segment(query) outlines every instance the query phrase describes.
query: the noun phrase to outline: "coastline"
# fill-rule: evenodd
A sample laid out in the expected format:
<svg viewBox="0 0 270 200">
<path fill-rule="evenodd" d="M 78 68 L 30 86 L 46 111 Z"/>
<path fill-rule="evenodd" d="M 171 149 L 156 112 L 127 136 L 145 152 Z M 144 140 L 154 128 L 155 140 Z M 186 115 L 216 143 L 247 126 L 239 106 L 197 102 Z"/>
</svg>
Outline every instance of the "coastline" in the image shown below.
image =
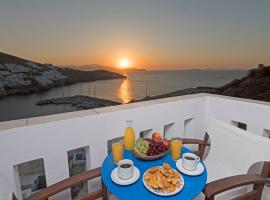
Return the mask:
<svg viewBox="0 0 270 200">
<path fill-rule="evenodd" d="M 246 73 L 246 71 L 234 71 L 230 72 L 226 71 L 222 72 L 210 71 L 188 71 L 166 72 L 152 72 L 148 71 L 143 73 L 128 73 L 128 79 L 120 79 L 91 82 L 78 83 L 63 87 L 55 87 L 50 90 L 43 92 L 21 95 L 11 95 L 1 98 L 0 97 L 1 102 L 0 109 L 3 114 L 0 118 L 0 121 L 5 121 L 53 114 L 69 112 L 75 111 L 79 109 L 88 109 L 86 108 L 78 108 L 69 104 L 50 104 L 39 106 L 36 103 L 42 100 L 59 98 L 78 95 L 82 95 L 111 100 L 119 103 L 131 101 L 133 99 L 137 101 L 158 98 L 163 98 L 171 96 L 175 96 L 202 92 L 209 91 L 207 87 L 194 88 L 197 86 L 204 86 L 219 87 L 234 79 L 243 77 Z M 146 90 L 147 85 L 144 83 L 148 83 L 148 93 Z M 145 96 L 152 96 L 150 97 L 144 99 Z"/>
<path fill-rule="evenodd" d="M 31 94 L 46 91 L 56 87 L 78 83 L 83 82 L 90 82 L 100 80 L 105 80 L 122 79 L 127 77 L 122 74 L 106 70 L 83 71 L 71 68 L 65 67 L 61 67 L 55 66 L 51 64 L 43 64 L 35 62 L 28 60 L 4 53 L 0 52 L 0 96 L 6 96 L 20 94 Z"/>
<path fill-rule="evenodd" d="M 0 87 L 0 98 L 3 97 L 13 95 L 21 95 L 38 93 L 48 91 L 54 88 L 65 86 L 74 85 L 72 84 L 87 82 L 93 82 L 103 80 L 107 80 L 124 79 L 128 77 L 126 76 L 118 73 L 102 70 L 91 71 L 85 72 L 77 70 L 69 69 L 60 69 L 60 72 L 62 72 L 64 76 L 63 80 L 57 80 L 50 84 L 46 85 L 38 85 L 24 86 L 22 85 L 15 88 L 3 90 L 2 91 Z"/>
<path fill-rule="evenodd" d="M 235 79 L 230 82 L 219 87 L 202 87 L 202 86 L 177 90 L 159 95 L 151 96 L 147 96 L 141 99 L 134 99 L 127 103 L 130 103 L 144 101 L 164 98 L 194 94 L 201 93 L 205 93 L 216 94 L 235 97 L 258 100 L 266 101 L 270 101 L 270 66 L 265 66 L 261 63 L 257 68 L 249 70 L 247 75 L 239 79 Z M 61 98 L 56 100 L 58 101 L 60 100 L 62 101 L 65 99 Z M 78 96 L 78 98 L 85 98 L 82 96 Z"/>
</svg>

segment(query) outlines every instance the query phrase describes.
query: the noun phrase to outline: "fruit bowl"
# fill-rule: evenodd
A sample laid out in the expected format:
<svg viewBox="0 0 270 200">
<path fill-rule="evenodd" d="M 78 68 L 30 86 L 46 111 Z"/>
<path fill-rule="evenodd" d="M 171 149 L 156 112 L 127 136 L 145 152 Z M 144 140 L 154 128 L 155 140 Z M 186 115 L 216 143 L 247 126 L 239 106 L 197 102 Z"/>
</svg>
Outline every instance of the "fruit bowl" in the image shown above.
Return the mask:
<svg viewBox="0 0 270 200">
<path fill-rule="evenodd" d="M 140 159 L 142 160 L 146 160 L 150 161 L 152 160 L 156 160 L 160 158 L 161 158 L 169 153 L 170 149 L 168 149 L 168 150 L 160 154 L 152 156 L 147 156 L 147 155 L 145 156 L 137 154 L 134 150 L 133 153 L 135 157 Z"/>
<path fill-rule="evenodd" d="M 158 133 L 154 133 L 152 136 L 152 138 L 138 138 L 136 141 L 133 152 L 134 156 L 140 159 L 145 160 L 154 160 L 158 159 L 162 157 L 168 153 L 170 149 L 169 148 L 169 141 L 161 136 L 162 135 Z"/>
</svg>

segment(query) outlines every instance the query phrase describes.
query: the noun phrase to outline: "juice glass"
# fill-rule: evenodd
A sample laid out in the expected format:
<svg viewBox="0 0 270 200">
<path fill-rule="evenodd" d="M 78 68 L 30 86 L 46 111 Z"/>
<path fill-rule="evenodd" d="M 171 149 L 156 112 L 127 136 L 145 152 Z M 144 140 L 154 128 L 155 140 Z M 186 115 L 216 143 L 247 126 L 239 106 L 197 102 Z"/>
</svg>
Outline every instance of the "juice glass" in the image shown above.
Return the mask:
<svg viewBox="0 0 270 200">
<path fill-rule="evenodd" d="M 124 145 L 126 150 L 133 150 L 135 143 L 135 132 L 132 126 L 132 122 L 133 121 L 129 120 L 127 122 L 127 127 L 124 134 Z"/>
<path fill-rule="evenodd" d="M 182 141 L 179 139 L 172 139 L 171 142 L 171 152 L 172 158 L 173 160 L 177 160 L 180 159 L 181 155 Z"/>
<path fill-rule="evenodd" d="M 116 164 L 121 160 L 123 159 L 123 146 L 122 142 L 114 142 L 116 143 L 112 143 L 112 152 L 114 164 L 115 162 Z"/>
</svg>

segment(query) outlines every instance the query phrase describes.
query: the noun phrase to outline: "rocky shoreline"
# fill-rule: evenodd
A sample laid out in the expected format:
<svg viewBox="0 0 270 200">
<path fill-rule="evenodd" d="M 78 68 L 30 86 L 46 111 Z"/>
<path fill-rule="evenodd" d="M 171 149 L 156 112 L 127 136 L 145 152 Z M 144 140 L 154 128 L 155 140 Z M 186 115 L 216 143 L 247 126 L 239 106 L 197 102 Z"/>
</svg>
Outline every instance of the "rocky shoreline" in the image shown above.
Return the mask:
<svg viewBox="0 0 270 200">
<path fill-rule="evenodd" d="M 262 64 L 259 64 L 257 68 L 249 70 L 249 71 L 247 75 L 241 79 L 236 79 L 229 83 L 217 89 L 218 90 L 214 93 L 217 94 L 235 97 L 250 99 L 264 101 L 270 102 L 270 66 L 266 66 Z"/>
</svg>

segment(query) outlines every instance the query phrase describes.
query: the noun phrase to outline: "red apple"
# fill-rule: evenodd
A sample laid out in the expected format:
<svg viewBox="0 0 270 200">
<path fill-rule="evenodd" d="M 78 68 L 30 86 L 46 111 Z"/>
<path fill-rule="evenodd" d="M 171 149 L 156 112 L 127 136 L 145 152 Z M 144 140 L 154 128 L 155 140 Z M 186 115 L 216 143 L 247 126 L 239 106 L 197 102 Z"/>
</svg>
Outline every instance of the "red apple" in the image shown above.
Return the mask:
<svg viewBox="0 0 270 200">
<path fill-rule="evenodd" d="M 153 141 L 157 142 L 161 142 L 163 138 L 162 137 L 160 133 L 156 132 L 152 134 L 152 137 Z"/>
<path fill-rule="evenodd" d="M 168 140 L 164 138 L 163 140 L 163 144 L 167 147 L 169 146 L 169 141 Z"/>
</svg>

